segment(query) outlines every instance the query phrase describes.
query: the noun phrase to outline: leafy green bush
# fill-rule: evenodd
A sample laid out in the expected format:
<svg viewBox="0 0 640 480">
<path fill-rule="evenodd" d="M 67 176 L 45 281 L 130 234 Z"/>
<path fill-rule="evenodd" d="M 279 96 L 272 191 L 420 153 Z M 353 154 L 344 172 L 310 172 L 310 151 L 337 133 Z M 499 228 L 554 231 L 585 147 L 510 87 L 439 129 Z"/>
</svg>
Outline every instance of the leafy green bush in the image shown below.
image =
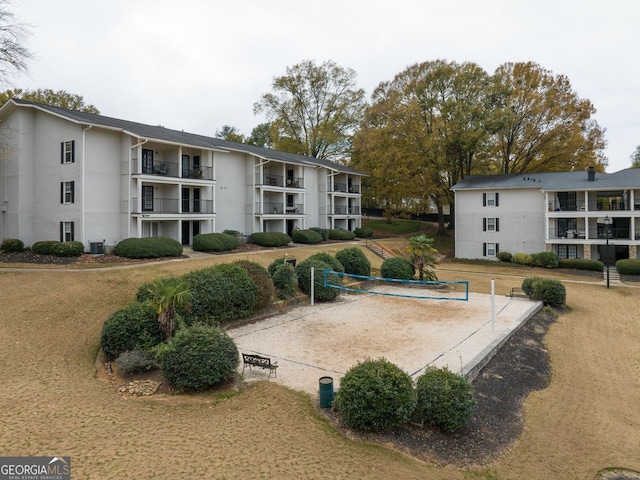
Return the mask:
<svg viewBox="0 0 640 480">
<path fill-rule="evenodd" d="M 314 267 L 314 301 L 325 302 L 334 300 L 340 294 L 340 290 L 336 288 L 332 288 L 324 285 L 324 278 L 323 273 L 325 269 L 332 269 L 331 265 L 320 259 L 312 256 L 297 265 L 295 271 L 298 281 L 298 285 L 303 293 L 307 295 L 311 295 L 311 268 Z M 329 273 L 327 276 L 327 283 L 340 286 L 341 280 L 338 275 Z"/>
<path fill-rule="evenodd" d="M 293 242 L 297 243 L 308 244 L 314 244 L 319 243 L 323 241 L 322 236 L 318 233 L 312 230 L 294 230 L 292 233 L 292 238 Z"/>
<path fill-rule="evenodd" d="M 239 363 L 239 354 L 234 341 L 223 332 L 216 328 L 202 325 L 197 325 L 179 331 L 168 343 L 166 351 L 162 355 L 162 369 L 167 379 L 180 391 L 199 391 L 220 384 L 228 380 L 234 373 Z"/>
<path fill-rule="evenodd" d="M 245 269 L 237 265 L 229 264 L 221 264 L 188 273 L 184 278 L 188 282 L 190 291 L 192 295 L 190 310 L 187 316 L 187 321 L 199 320 L 207 322 L 220 322 L 247 317 L 253 312 L 257 302 L 258 288 Z"/>
<path fill-rule="evenodd" d="M 383 278 L 398 279 L 413 279 L 414 275 L 414 266 L 409 260 L 403 257 L 392 257 L 384 260 L 381 266 L 381 275 Z"/>
<path fill-rule="evenodd" d="M 424 373 L 417 379 L 416 388 L 417 402 L 414 416 L 427 424 L 447 432 L 452 432 L 465 426 L 472 418 L 477 403 L 474 397 L 472 384 L 463 377 L 451 372 L 446 368 L 428 367 Z"/>
<path fill-rule="evenodd" d="M 560 258 L 556 253 L 552 252 L 548 252 L 544 252 L 536 253 L 531 255 L 532 261 L 531 265 L 536 267 L 549 268 L 558 268 Z"/>
<path fill-rule="evenodd" d="M 371 271 L 371 263 L 361 249 L 356 247 L 352 247 L 350 248 L 342 249 L 335 254 L 335 258 L 343 265 L 346 273 L 365 276 L 369 276 Z"/>
<path fill-rule="evenodd" d="M 10 253 L 21 252 L 24 250 L 24 243 L 18 239 L 14 239 L 8 238 L 4 239 L 0 245 L 0 250 L 6 253 Z"/>
<path fill-rule="evenodd" d="M 268 273 L 272 278 L 276 268 L 278 268 L 281 264 L 285 264 L 289 259 L 288 256 L 285 255 L 277 258 L 271 262 L 267 268 Z"/>
<path fill-rule="evenodd" d="M 354 229 L 354 233 L 356 237 L 361 238 L 365 238 L 372 237 L 373 233 L 373 229 L 366 227 L 362 226 L 364 227 L 358 227 Z"/>
<path fill-rule="evenodd" d="M 52 254 L 59 257 L 74 257 L 82 255 L 84 251 L 84 245 L 80 242 L 72 241 L 67 242 L 59 242 L 53 246 L 53 250 Z"/>
<path fill-rule="evenodd" d="M 238 239 L 242 238 L 244 236 L 243 232 L 241 232 L 237 230 L 230 229 L 226 229 L 221 232 L 224 234 L 230 235 Z"/>
<path fill-rule="evenodd" d="M 293 241 L 287 234 L 279 232 L 256 232 L 251 235 L 251 242 L 259 245 L 265 247 L 278 247 L 287 245 Z"/>
<path fill-rule="evenodd" d="M 150 300 L 153 296 L 151 290 L 154 282 L 148 282 L 141 285 L 138 289 L 135 295 L 135 301 L 141 303 L 145 303 Z"/>
<path fill-rule="evenodd" d="M 333 230 L 329 230 L 329 239 L 334 240 L 353 240 L 355 237 L 355 233 L 351 231 L 347 230 L 339 230 L 337 229 L 335 230 L 331 229 Z"/>
<path fill-rule="evenodd" d="M 511 262 L 513 259 L 513 255 L 509 252 L 505 251 L 501 251 L 496 254 L 496 257 L 502 262 Z"/>
<path fill-rule="evenodd" d="M 522 284 L 522 290 L 529 295 L 535 300 L 542 301 L 546 305 L 553 307 L 560 307 L 566 303 L 566 289 L 559 280 L 553 279 L 533 277 L 527 277 Z"/>
<path fill-rule="evenodd" d="M 127 374 L 151 370 L 157 368 L 157 364 L 154 355 L 147 351 L 139 350 L 131 350 L 133 351 L 122 352 L 115 361 L 115 363 L 120 371 Z"/>
<path fill-rule="evenodd" d="M 173 257 L 178 257 L 182 255 L 183 251 L 182 245 L 176 240 L 166 237 L 148 237 L 146 238 L 130 238 L 122 240 L 114 247 L 113 254 L 121 257 L 135 259 L 150 258 Z"/>
<path fill-rule="evenodd" d="M 220 252 L 234 250 L 238 245 L 238 237 L 225 233 L 207 233 L 205 234 L 199 234 L 195 236 L 194 235 L 192 247 L 194 251 L 209 252 Z"/>
<path fill-rule="evenodd" d="M 36 254 L 47 255 L 54 255 L 55 247 L 61 242 L 55 241 L 48 240 L 50 241 L 39 241 L 34 243 L 31 248 L 32 252 Z"/>
<path fill-rule="evenodd" d="M 559 264 L 559 268 L 574 269 L 603 272 L 604 266 L 603 262 L 594 260 L 580 259 L 560 259 Z"/>
<path fill-rule="evenodd" d="M 239 266 L 247 271 L 248 275 L 257 287 L 255 310 L 258 310 L 264 309 L 270 305 L 275 292 L 274 285 L 267 270 L 260 264 L 246 260 L 239 260 L 234 262 L 234 264 Z"/>
<path fill-rule="evenodd" d="M 532 263 L 532 257 L 530 254 L 524 253 L 515 253 L 513 257 L 514 264 L 515 263 L 521 265 L 530 266 Z"/>
<path fill-rule="evenodd" d="M 152 307 L 139 303 L 134 303 L 113 313 L 104 323 L 101 334 L 101 346 L 107 360 L 114 360 L 123 352 L 135 350 L 147 350 L 164 340 L 164 336 L 159 327 L 158 317 Z"/>
<path fill-rule="evenodd" d="M 273 272 L 271 276 L 274 286 L 275 286 L 278 298 L 283 299 L 291 298 L 296 292 L 296 285 L 297 279 L 294 267 L 290 263 L 281 263 L 275 264 Z"/>
<path fill-rule="evenodd" d="M 411 377 L 397 366 L 382 358 L 377 360 L 368 360 L 358 364 L 350 369 L 341 380 L 339 390 L 336 394 L 334 404 L 342 416 L 346 425 L 358 431 L 373 432 L 380 432 L 406 423 L 410 418 L 414 410 L 416 402 L 416 395 Z"/>
<path fill-rule="evenodd" d="M 640 259 L 622 259 L 624 260 L 619 260 L 615 263 L 615 267 L 619 274 L 628 275 L 640 275 Z"/>
<path fill-rule="evenodd" d="M 316 259 L 321 261 L 329 265 L 333 271 L 344 273 L 345 269 L 343 265 L 336 258 L 325 252 L 319 252 L 308 257 L 309 258 Z"/>
<path fill-rule="evenodd" d="M 314 231 L 320 234 L 322 238 L 323 241 L 325 241 L 329 239 L 329 230 L 325 228 L 313 227 L 311 227 L 310 230 Z"/>
</svg>

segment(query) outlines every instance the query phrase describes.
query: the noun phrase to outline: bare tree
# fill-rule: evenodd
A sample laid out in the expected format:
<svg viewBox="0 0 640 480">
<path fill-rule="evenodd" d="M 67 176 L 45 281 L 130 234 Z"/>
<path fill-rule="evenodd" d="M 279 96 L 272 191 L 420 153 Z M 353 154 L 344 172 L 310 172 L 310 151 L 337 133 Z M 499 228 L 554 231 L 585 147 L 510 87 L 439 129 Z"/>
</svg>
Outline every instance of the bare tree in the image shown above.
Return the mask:
<svg viewBox="0 0 640 480">
<path fill-rule="evenodd" d="M 25 46 L 26 40 L 30 33 L 26 25 L 19 23 L 14 15 L 8 8 L 10 4 L 9 0 L 0 0 L 0 82 L 6 83 L 8 78 L 14 71 L 23 72 L 27 70 L 27 61 L 33 57 L 32 52 Z"/>
</svg>

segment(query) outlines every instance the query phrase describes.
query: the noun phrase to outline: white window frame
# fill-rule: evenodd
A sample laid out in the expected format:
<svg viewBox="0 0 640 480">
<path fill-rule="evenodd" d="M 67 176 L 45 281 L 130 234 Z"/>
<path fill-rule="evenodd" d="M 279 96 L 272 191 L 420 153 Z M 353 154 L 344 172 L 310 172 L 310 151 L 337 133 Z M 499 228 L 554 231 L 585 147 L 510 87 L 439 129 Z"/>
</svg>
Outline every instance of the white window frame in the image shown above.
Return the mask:
<svg viewBox="0 0 640 480">
<path fill-rule="evenodd" d="M 64 144 L 64 164 L 74 163 L 73 141 L 65 141 Z"/>
<path fill-rule="evenodd" d="M 68 182 L 63 182 L 63 204 L 70 204 L 74 203 L 74 182 L 72 181 L 66 181 Z"/>
<path fill-rule="evenodd" d="M 492 243 L 488 242 L 486 244 L 486 256 L 496 256 L 496 243 Z"/>
<path fill-rule="evenodd" d="M 74 232 L 73 223 L 75 222 L 62 222 L 63 224 L 63 241 L 65 242 L 70 241 L 74 241 Z"/>
<path fill-rule="evenodd" d="M 495 232 L 496 230 L 496 218 L 494 217 L 488 217 L 486 223 L 486 230 L 491 232 Z"/>
<path fill-rule="evenodd" d="M 495 192 L 487 192 L 486 195 L 486 206 L 489 207 L 495 207 Z"/>
</svg>

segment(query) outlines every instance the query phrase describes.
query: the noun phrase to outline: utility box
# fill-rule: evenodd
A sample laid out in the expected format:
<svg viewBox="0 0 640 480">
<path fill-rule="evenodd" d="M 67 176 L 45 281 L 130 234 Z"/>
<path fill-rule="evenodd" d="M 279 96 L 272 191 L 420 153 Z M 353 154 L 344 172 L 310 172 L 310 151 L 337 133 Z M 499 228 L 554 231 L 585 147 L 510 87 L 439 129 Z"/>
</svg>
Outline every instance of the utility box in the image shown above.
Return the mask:
<svg viewBox="0 0 640 480">
<path fill-rule="evenodd" d="M 104 252 L 104 243 L 102 242 L 90 242 L 90 253 L 93 254 L 103 254 Z"/>
</svg>

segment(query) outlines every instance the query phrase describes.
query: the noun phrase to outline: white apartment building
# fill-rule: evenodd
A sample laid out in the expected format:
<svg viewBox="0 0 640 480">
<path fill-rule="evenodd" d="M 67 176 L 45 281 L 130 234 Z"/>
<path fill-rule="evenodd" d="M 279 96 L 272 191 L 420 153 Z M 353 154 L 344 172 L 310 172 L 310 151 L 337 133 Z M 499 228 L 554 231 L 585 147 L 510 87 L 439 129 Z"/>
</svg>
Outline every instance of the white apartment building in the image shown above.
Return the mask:
<svg viewBox="0 0 640 480">
<path fill-rule="evenodd" d="M 27 246 L 42 240 L 81 241 L 88 252 L 94 242 L 112 245 L 128 237 L 167 236 L 189 246 L 196 234 L 235 230 L 248 234 L 269 231 L 289 233 L 294 229 L 315 227 L 352 230 L 361 226 L 361 187 L 364 173 L 332 162 L 114 118 L 12 99 L 0 109 L 0 214 L 0 238 L 20 238 Z"/>
<path fill-rule="evenodd" d="M 639 258 L 640 234 L 640 169 L 627 169 L 609 174 L 596 172 L 591 168 L 587 171 L 484 176 L 468 176 L 452 188 L 455 193 L 455 243 L 456 257 L 494 259 L 499 251 L 530 253 L 553 251 L 563 258 L 579 258 L 612 261 L 625 258 Z M 609 258 L 606 254 L 607 241 L 613 247 Z"/>
</svg>

